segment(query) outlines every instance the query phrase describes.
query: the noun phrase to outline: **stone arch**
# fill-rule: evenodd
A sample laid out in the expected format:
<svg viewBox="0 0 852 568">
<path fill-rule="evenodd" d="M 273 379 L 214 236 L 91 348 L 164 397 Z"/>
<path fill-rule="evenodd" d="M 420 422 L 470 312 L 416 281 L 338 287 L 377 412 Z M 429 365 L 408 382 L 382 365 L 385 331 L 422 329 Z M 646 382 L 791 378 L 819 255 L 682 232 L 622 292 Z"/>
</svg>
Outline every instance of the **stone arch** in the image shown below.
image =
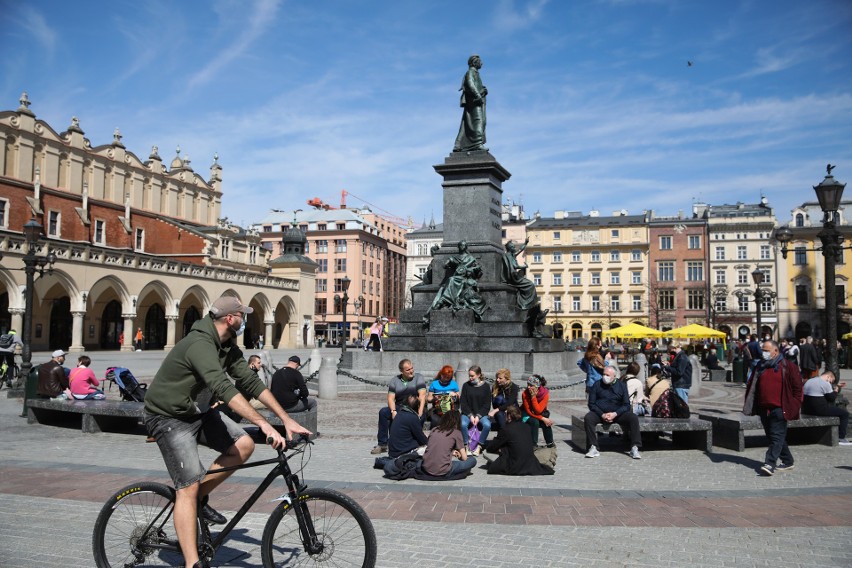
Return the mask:
<svg viewBox="0 0 852 568">
<path fill-rule="evenodd" d="M 570 324 L 571 334 L 571 340 L 580 340 L 583 336 L 583 326 L 581 322 L 575 321 Z"/>
<path fill-rule="evenodd" d="M 85 303 L 85 309 L 87 322 L 89 327 L 94 326 L 94 335 L 87 333 L 83 340 L 84 345 L 90 347 L 96 346 L 102 349 L 120 349 L 120 340 L 124 329 L 123 306 L 131 304 L 131 296 L 124 282 L 114 276 L 110 275 L 102 278 L 94 283 L 88 291 Z"/>
<path fill-rule="evenodd" d="M 796 324 L 795 329 L 795 335 L 796 341 L 804 337 L 812 336 L 813 332 L 812 327 L 810 323 L 806 321 L 801 321 Z"/>
<path fill-rule="evenodd" d="M 175 342 L 179 341 L 188 333 L 195 321 L 204 317 L 207 313 L 207 309 L 212 303 L 207 292 L 202 286 L 194 285 L 187 289 L 180 300 L 175 302 L 175 312 L 177 317 Z"/>
<path fill-rule="evenodd" d="M 137 330 L 133 330 L 134 336 L 139 327 L 143 329 L 144 342 L 143 347 L 147 349 L 161 349 L 167 344 L 167 324 L 166 319 L 167 309 L 175 303 L 171 292 L 167 286 L 158 279 L 149 283 L 140 291 L 135 308 Z"/>
<path fill-rule="evenodd" d="M 266 327 L 265 322 L 272 319 L 272 311 L 269 300 L 263 292 L 257 293 L 245 303 L 254 309 L 253 313 L 248 315 L 246 323 L 245 338 L 244 343 L 247 348 L 256 348 L 260 337 L 264 335 L 263 342 L 269 341 L 266 337 Z"/>
<path fill-rule="evenodd" d="M 295 317 L 297 313 L 295 303 L 291 297 L 285 295 L 280 298 L 273 309 L 273 322 L 272 337 L 267 340 L 272 348 L 295 347 L 295 336 L 296 330 L 292 327 L 300 325 Z"/>
<path fill-rule="evenodd" d="M 0 291 L 4 288 L 8 295 L 8 307 L 23 309 L 24 307 L 24 296 L 22 292 L 22 287 L 19 286 L 11 275 L 10 271 L 4 268 L 0 268 Z"/>
<path fill-rule="evenodd" d="M 33 292 L 33 342 L 32 351 L 62 349 L 66 350 L 71 346 L 73 322 L 72 307 L 77 308 L 82 307 L 82 296 L 80 290 L 70 276 L 61 270 L 54 269 L 51 273 L 46 273 L 35 280 Z"/>
</svg>

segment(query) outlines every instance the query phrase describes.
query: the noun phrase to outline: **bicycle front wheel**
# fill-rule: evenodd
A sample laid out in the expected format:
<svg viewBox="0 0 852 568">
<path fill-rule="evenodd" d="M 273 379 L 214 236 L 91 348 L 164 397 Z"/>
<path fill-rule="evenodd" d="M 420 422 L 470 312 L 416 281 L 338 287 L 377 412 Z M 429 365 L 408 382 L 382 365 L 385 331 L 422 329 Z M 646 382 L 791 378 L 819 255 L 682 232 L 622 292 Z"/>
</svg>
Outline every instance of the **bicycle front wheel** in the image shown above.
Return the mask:
<svg viewBox="0 0 852 568">
<path fill-rule="evenodd" d="M 348 496 L 337 491 L 322 489 L 307 489 L 297 505 L 282 501 L 272 512 L 264 530 L 261 549 L 264 568 L 326 565 L 371 568 L 375 566 L 377 551 L 376 537 L 371 521 L 362 508 Z M 313 526 L 317 539 L 317 548 L 311 552 L 305 549 L 294 506 L 302 506 L 308 520 Z"/>
<path fill-rule="evenodd" d="M 93 554 L 98 568 L 173 566 L 183 566 L 183 557 L 179 551 L 178 542 L 173 525 L 173 513 L 175 494 L 174 488 L 159 483 L 145 482 L 127 486 L 119 491 L 106 502 L 96 520 L 93 536 Z"/>
</svg>

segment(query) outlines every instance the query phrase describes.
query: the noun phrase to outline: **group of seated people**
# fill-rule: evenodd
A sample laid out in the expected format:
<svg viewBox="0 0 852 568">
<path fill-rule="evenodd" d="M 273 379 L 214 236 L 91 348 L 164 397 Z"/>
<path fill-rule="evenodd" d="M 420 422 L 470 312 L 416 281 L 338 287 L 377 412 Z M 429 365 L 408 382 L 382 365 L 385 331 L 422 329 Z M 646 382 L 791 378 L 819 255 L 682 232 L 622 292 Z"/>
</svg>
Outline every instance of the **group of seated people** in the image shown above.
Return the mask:
<svg viewBox="0 0 852 568">
<path fill-rule="evenodd" d="M 488 460 L 487 471 L 492 474 L 519 475 L 538 475 L 553 474 L 553 469 L 541 463 L 534 453 L 541 430 L 548 448 L 554 448 L 552 424 L 547 407 L 549 396 L 544 377 L 537 375 L 530 377 L 522 394 L 512 379 L 509 369 L 498 369 L 493 386 L 488 384 L 479 365 L 468 368 L 468 379 L 460 388 L 454 377 L 454 368 L 445 365 L 429 384 L 421 374 L 415 372 L 413 362 L 404 358 L 399 365 L 400 373 L 392 378 L 388 385 L 387 406 L 380 410 L 376 445 L 370 453 L 377 454 L 388 453 L 388 459 L 394 459 L 419 449 L 423 457 L 422 469 L 435 478 L 457 478 L 465 475 L 476 466 L 478 455 Z M 494 428 L 499 432 L 494 440 L 487 439 Z M 423 433 L 428 419 L 430 430 L 428 437 Z M 495 459 L 488 457 L 484 452 L 500 454 Z"/>
<path fill-rule="evenodd" d="M 105 396 L 103 390 L 99 388 L 100 382 L 91 369 L 91 358 L 86 355 L 81 355 L 78 359 L 76 368 L 70 369 L 64 366 L 66 352 L 60 349 L 53 352 L 50 361 L 37 366 L 38 379 L 36 389 L 37 396 L 44 399 L 55 398 L 61 398 L 77 400 L 103 400 Z"/>
</svg>

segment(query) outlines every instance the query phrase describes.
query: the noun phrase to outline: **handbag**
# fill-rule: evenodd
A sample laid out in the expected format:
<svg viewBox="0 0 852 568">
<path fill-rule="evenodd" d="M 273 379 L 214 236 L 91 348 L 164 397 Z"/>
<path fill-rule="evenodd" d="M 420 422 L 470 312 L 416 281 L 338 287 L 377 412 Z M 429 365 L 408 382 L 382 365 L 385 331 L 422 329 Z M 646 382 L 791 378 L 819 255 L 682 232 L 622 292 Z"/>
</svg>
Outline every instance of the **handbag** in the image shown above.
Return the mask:
<svg viewBox="0 0 852 568">
<path fill-rule="evenodd" d="M 475 449 L 478 445 L 480 440 L 481 433 L 477 425 L 471 424 L 468 430 L 469 438 L 469 447 L 471 451 Z"/>
<path fill-rule="evenodd" d="M 690 410 L 686 401 L 678 394 L 673 387 L 670 391 L 670 404 L 673 418 L 690 418 Z"/>
</svg>

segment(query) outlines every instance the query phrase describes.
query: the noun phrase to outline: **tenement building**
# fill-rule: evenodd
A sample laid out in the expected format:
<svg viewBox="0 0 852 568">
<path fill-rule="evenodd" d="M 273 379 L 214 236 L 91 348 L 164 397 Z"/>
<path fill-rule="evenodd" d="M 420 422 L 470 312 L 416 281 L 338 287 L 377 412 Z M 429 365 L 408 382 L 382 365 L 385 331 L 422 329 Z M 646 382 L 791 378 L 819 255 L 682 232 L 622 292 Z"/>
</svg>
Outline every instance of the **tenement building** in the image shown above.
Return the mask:
<svg viewBox="0 0 852 568">
<path fill-rule="evenodd" d="M 76 116 L 61 133 L 35 116 L 25 93 L 17 110 L 0 112 L 0 327 L 22 331 L 25 301 L 25 278 L 23 258 L 27 250 L 22 226 L 33 218 L 43 226 L 43 237 L 34 250 L 38 256 L 55 255 L 54 268 L 37 277 L 33 291 L 32 350 L 132 349 L 136 333 L 142 329 L 144 349 L 171 349 L 207 311 L 219 294 L 234 293 L 253 308 L 242 339 L 246 347 L 294 347 L 303 343 L 299 330 L 312 323 L 313 272 L 281 265 L 269 269 L 271 253 L 261 246 L 260 234 L 237 227 L 221 218 L 222 168 L 215 156 L 206 180 L 192 168 L 189 157 L 178 154 L 166 164 L 155 146 L 144 161 L 124 146 L 117 128 L 110 143 L 92 146 Z"/>
<path fill-rule="evenodd" d="M 648 255 L 649 249 L 648 220 L 646 215 L 628 215 L 626 211 L 616 212 L 611 216 L 601 216 L 597 210 L 583 216 L 580 212 L 557 211 L 552 218 L 537 217 L 526 228 L 530 240 L 526 253 L 527 275 L 535 284 L 544 309 L 548 309 L 548 323 L 553 326 L 555 336 L 560 333 L 570 340 L 586 340 L 603 332 L 633 322 L 647 325 L 648 279 Z"/>
</svg>

